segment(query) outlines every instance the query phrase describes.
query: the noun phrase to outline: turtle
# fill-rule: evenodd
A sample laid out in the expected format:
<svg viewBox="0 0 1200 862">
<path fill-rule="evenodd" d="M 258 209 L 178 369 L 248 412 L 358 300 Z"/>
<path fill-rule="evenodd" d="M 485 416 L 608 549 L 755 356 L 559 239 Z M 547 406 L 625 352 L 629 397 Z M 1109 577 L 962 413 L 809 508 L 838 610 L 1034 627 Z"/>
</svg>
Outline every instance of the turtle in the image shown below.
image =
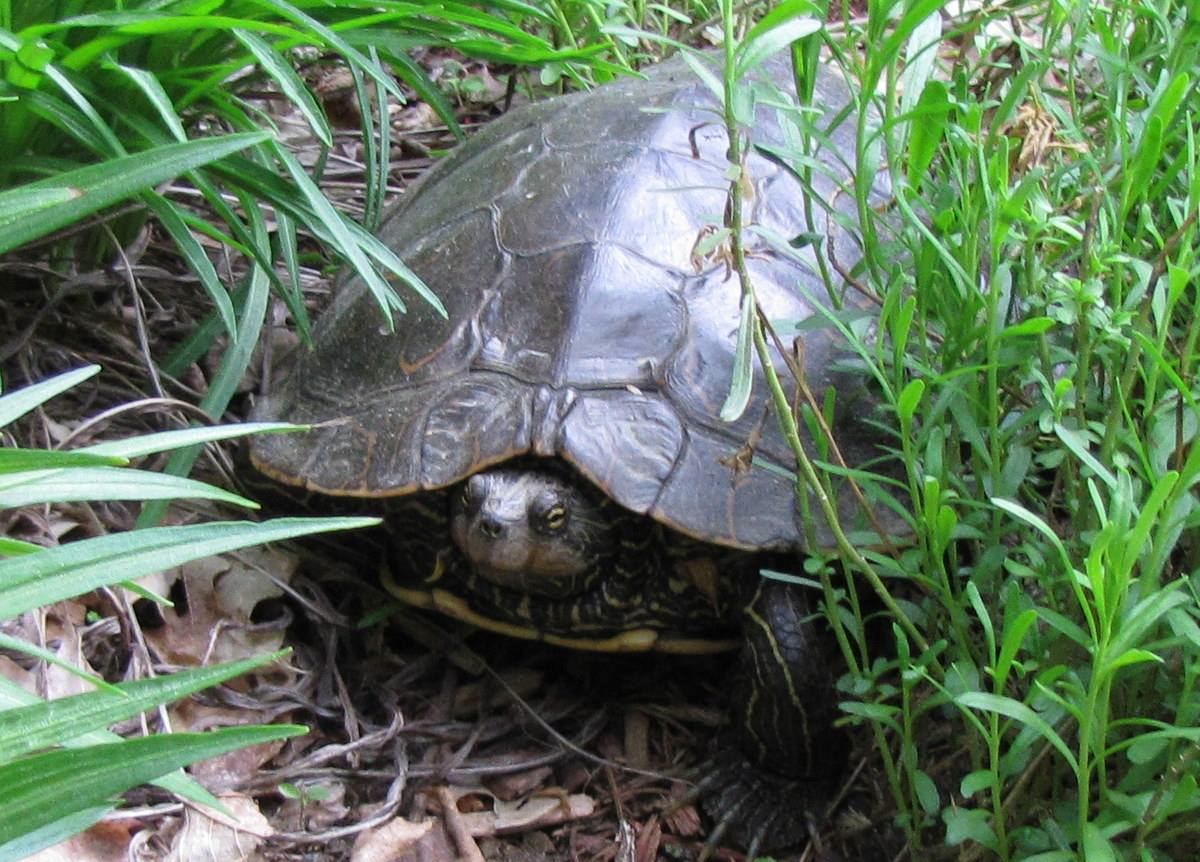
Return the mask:
<svg viewBox="0 0 1200 862">
<path fill-rule="evenodd" d="M 444 304 L 415 303 L 390 332 L 362 280 L 346 279 L 315 327 L 314 349 L 301 351 L 254 416 L 313 425 L 307 433 L 258 436 L 251 444 L 251 460 L 268 477 L 324 495 L 389 500 L 389 588 L 403 601 L 512 636 L 593 651 L 690 653 L 741 651 L 734 674 L 737 738 L 706 797 L 735 839 L 753 850 L 794 844 L 808 828 L 796 802 L 843 767 L 845 744 L 838 729 L 830 652 L 803 587 L 759 575 L 764 565 L 797 571 L 805 555 L 830 547 L 834 539 L 813 498 L 800 506 L 793 460 L 757 365 L 747 409 L 734 421 L 720 416 L 735 364 L 741 288 L 726 259 L 704 252 L 705 238 L 720 228 L 728 193 L 727 138 L 712 95 L 687 65 L 677 60 L 633 78 L 515 108 L 456 148 L 404 194 L 378 233 Z M 764 106 L 756 109 L 751 150 L 743 164 L 747 262 L 760 306 L 783 337 L 800 338 L 803 382 L 827 405 L 834 438 L 848 466 L 859 468 L 887 461 L 886 413 L 829 319 L 853 320 L 869 314 L 869 305 L 844 283 L 831 296 L 817 257 L 846 273 L 860 258 L 848 185 L 856 117 L 849 89 L 836 68 L 819 68 L 810 120 L 820 145 L 807 180 L 778 154 L 795 136 L 795 127 Z M 904 526 L 892 508 L 868 513 L 846 483 L 833 483 L 841 522 L 879 542 Z M 752 85 L 765 92 L 792 86 L 784 63 Z M 818 459 L 829 454 L 800 424 L 803 443 Z M 873 195 L 886 196 L 886 182 L 878 178 Z"/>
</svg>

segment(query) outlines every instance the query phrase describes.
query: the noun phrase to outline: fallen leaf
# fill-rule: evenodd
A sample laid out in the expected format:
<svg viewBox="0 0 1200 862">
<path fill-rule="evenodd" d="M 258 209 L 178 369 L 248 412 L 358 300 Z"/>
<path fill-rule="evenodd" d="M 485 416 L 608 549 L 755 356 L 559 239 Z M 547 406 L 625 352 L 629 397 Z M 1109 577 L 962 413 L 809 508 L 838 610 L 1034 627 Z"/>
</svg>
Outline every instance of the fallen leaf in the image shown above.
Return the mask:
<svg viewBox="0 0 1200 862">
<path fill-rule="evenodd" d="M 183 824 L 174 836 L 163 862 L 256 862 L 263 858 L 258 852 L 259 845 L 275 832 L 253 799 L 239 794 L 229 794 L 221 797 L 221 801 L 233 816 L 233 821 L 217 812 L 191 807 L 185 809 Z"/>
<path fill-rule="evenodd" d="M 431 819 L 414 822 L 397 817 L 378 827 L 360 832 L 352 848 L 350 862 L 392 862 L 401 858 L 413 862 L 454 862 L 454 855 L 440 829 L 435 829 L 435 821 Z M 424 846 L 426 851 L 430 851 L 434 855 L 417 855 L 419 846 Z M 444 850 L 438 851 L 437 846 L 439 834 Z"/>
<path fill-rule="evenodd" d="M 25 858 L 25 862 L 126 862 L 133 834 L 141 826 L 138 821 L 127 819 L 102 821 L 58 844 Z"/>
<path fill-rule="evenodd" d="M 161 656 L 173 663 L 187 666 L 237 660 L 277 649 L 283 644 L 283 627 L 255 625 L 252 621 L 253 609 L 264 600 L 282 597 L 283 592 L 266 572 L 281 580 L 289 580 L 297 565 L 295 556 L 273 549 L 251 549 L 238 554 L 207 558 L 179 567 L 168 574 L 143 583 L 147 588 L 164 595 L 182 596 L 183 600 L 174 607 L 161 607 L 163 624 L 147 631 L 147 638 Z"/>
<path fill-rule="evenodd" d="M 452 797 L 456 802 L 461 798 L 476 795 L 487 797 L 492 800 L 491 810 L 477 811 L 460 814 L 468 831 L 474 837 L 520 832 L 559 824 L 591 815 L 595 810 L 595 803 L 592 798 L 583 794 L 569 794 L 562 792 L 544 791 L 527 798 L 511 801 L 500 800 L 483 786 L 469 788 L 451 787 Z"/>
<path fill-rule="evenodd" d="M 509 773 L 491 778 L 484 779 L 484 783 L 487 788 L 496 798 L 508 801 L 529 795 L 543 787 L 553 775 L 553 771 L 548 765 L 513 773 Z"/>
</svg>

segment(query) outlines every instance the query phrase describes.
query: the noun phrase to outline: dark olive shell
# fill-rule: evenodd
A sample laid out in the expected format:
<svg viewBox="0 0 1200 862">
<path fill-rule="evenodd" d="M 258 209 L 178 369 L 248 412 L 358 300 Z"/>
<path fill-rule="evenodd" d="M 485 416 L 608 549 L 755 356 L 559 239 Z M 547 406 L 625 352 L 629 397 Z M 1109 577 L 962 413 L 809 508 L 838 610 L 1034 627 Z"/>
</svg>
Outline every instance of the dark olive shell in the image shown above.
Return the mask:
<svg viewBox="0 0 1200 862">
<path fill-rule="evenodd" d="M 445 158 L 399 203 L 380 235 L 442 300 L 447 319 L 418 299 L 388 335 L 376 302 L 357 278 L 345 284 L 317 326 L 315 350 L 302 354 L 256 417 L 321 425 L 310 433 L 260 436 L 251 444 L 254 463 L 274 478 L 330 494 L 368 497 L 400 495 L 446 486 L 492 464 L 527 454 L 565 459 L 621 505 L 705 540 L 743 549 L 804 547 L 791 473 L 794 460 L 778 428 L 760 369 L 747 411 L 733 424 L 718 418 L 731 381 L 739 318 L 740 284 L 722 259 L 698 259 L 695 246 L 722 220 L 728 187 L 727 140 L 713 99 L 684 63 L 652 70 L 648 80 L 626 80 L 512 111 Z M 776 161 L 756 150 L 747 160 L 746 219 L 785 241 L 816 234 L 846 272 L 858 259 L 856 245 L 827 210 L 853 221 L 852 195 L 843 190 L 853 158 L 854 118 L 847 89 L 836 72 L 825 70 L 813 101 L 826 140 L 810 191 Z M 836 439 L 852 468 L 879 457 L 873 403 L 833 328 L 821 325 L 804 331 L 802 355 L 807 386 L 819 397 L 836 390 Z M 810 241 L 783 255 L 750 231 L 748 263 L 759 302 L 790 346 L 795 322 L 821 319 L 813 303 L 829 304 Z M 761 107 L 753 138 L 758 147 L 779 146 L 784 136 L 773 111 Z M 839 489 L 839 509 L 856 524 L 863 516 L 851 495 Z M 827 544 L 830 534 L 819 516 L 818 542 Z M 811 193 L 813 220 L 806 222 L 805 201 Z"/>
</svg>

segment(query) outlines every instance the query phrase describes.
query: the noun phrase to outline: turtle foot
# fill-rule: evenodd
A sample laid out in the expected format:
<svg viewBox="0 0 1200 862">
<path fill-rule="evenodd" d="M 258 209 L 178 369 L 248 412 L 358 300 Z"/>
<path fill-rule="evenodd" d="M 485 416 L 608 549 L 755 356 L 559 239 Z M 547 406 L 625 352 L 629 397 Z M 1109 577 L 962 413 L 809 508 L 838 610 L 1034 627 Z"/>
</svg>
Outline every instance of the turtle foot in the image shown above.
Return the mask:
<svg viewBox="0 0 1200 862">
<path fill-rule="evenodd" d="M 761 851 L 776 851 L 801 844 L 816 832 L 836 787 L 832 779 L 790 778 L 766 771 L 736 750 L 728 750 L 717 756 L 715 763 L 705 767 L 705 774 L 689 796 L 699 797 L 703 811 L 714 824 L 705 845 L 709 854 L 726 841 L 746 850 L 747 858 L 752 859 Z"/>
</svg>

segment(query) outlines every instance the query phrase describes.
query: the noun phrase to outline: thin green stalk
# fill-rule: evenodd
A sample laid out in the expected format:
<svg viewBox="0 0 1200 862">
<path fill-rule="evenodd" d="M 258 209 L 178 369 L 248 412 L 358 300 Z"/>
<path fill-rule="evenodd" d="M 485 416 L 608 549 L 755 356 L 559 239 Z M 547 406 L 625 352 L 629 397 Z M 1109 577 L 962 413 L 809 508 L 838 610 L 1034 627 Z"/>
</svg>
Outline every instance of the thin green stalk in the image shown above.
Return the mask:
<svg viewBox="0 0 1200 862">
<path fill-rule="evenodd" d="M 805 452 L 792 408 L 774 366 L 763 328 L 762 311 L 758 309 L 741 239 L 743 222 L 742 175 L 743 156 L 742 135 L 734 112 L 735 82 L 733 75 L 735 53 L 733 0 L 722 0 L 722 16 L 725 38 L 724 42 L 723 109 L 729 144 L 726 158 L 735 169 L 728 197 L 731 254 L 744 296 L 755 305 L 752 336 L 757 357 L 765 376 L 777 418 L 787 442 L 796 457 L 799 470 L 798 493 L 803 498 L 805 489 L 811 491 L 834 537 L 839 550 L 863 574 L 890 614 L 923 653 L 929 650 L 928 642 L 895 601 L 878 573 L 849 540 L 841 528 L 836 507 L 829 498 L 815 468 Z M 940 665 L 935 657 L 932 664 L 941 671 Z"/>
</svg>

